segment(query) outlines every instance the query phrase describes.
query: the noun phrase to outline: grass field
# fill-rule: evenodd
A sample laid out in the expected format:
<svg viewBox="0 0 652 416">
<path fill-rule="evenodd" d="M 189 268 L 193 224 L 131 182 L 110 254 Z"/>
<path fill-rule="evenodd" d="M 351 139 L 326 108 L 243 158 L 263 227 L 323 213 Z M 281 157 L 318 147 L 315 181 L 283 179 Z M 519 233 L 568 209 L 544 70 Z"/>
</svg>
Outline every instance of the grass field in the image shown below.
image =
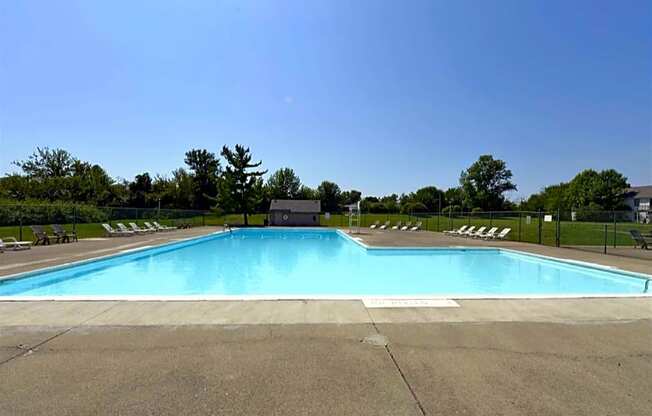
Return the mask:
<svg viewBox="0 0 652 416">
<path fill-rule="evenodd" d="M 528 220 L 527 216 L 510 216 L 503 214 L 499 217 L 490 218 L 470 217 L 453 217 L 433 215 L 413 216 L 401 214 L 363 214 L 361 218 L 361 227 L 368 227 L 377 221 L 381 224 L 388 220 L 393 225 L 400 221 L 401 223 L 423 221 L 422 228 L 429 231 L 441 231 L 458 228 L 463 225 L 507 227 L 513 229 L 507 239 L 534 243 L 539 243 L 539 220 L 535 215 Z M 589 222 L 574 222 L 562 221 L 560 225 L 560 245 L 565 246 L 602 246 L 605 242 L 605 223 Z M 629 229 L 637 229 L 644 233 L 652 233 L 652 226 L 628 222 L 616 223 L 607 223 L 607 245 L 630 246 L 634 243 L 629 234 Z M 206 225 L 241 224 L 243 220 L 242 215 L 232 214 L 223 216 L 211 216 L 187 218 L 176 220 L 161 220 L 161 224 L 174 225 L 180 221 L 189 222 L 196 226 L 206 223 Z M 75 227 L 80 238 L 100 237 L 104 235 L 103 229 L 99 223 L 91 224 L 76 224 Z M 556 222 L 541 222 L 541 243 L 547 245 L 556 245 Z M 324 215 L 320 215 L 320 225 L 327 227 L 348 227 L 349 217 L 341 214 L 332 214 L 328 220 Z M 0 227 L 0 237 L 9 236 L 20 238 L 20 229 L 17 225 Z M 263 225 L 266 214 L 254 214 L 249 216 L 249 225 Z M 22 226 L 22 240 L 32 240 L 32 234 L 29 226 Z M 142 220 L 121 219 L 111 222 L 114 227 L 116 222 L 136 222 L 142 226 Z M 73 224 L 65 224 L 67 230 L 72 230 Z"/>
</svg>

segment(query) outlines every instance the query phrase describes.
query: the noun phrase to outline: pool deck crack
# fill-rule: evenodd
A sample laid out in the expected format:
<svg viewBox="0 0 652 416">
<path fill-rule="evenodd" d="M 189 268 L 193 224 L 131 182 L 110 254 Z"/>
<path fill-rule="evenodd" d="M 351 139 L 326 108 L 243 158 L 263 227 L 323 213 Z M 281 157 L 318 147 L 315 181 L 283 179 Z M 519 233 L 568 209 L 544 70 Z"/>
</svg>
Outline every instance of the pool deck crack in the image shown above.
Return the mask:
<svg viewBox="0 0 652 416">
<path fill-rule="evenodd" d="M 388 342 L 384 347 L 384 348 L 397 371 L 402 380 L 404 384 L 407 388 L 413 399 L 417 405 L 421 415 L 425 416 L 427 414 L 423 405 L 417 395 L 414 389 L 408 380 L 405 374 L 401 368 L 392 352 Z M 378 335 L 382 335 L 375 322 L 368 308 L 365 307 L 371 324 L 375 331 Z"/>
<path fill-rule="evenodd" d="M 90 321 L 107 312 L 117 306 L 121 302 L 116 302 L 116 303 L 86 319 L 57 333 L 34 345 L 29 347 L 26 351 L 23 351 L 4 360 L 0 361 L 0 366 L 4 365 L 18 358 L 27 356 L 33 354 L 37 349 L 51 341 L 60 337 L 70 332 L 75 329 L 79 328 L 83 326 Z"/>
</svg>

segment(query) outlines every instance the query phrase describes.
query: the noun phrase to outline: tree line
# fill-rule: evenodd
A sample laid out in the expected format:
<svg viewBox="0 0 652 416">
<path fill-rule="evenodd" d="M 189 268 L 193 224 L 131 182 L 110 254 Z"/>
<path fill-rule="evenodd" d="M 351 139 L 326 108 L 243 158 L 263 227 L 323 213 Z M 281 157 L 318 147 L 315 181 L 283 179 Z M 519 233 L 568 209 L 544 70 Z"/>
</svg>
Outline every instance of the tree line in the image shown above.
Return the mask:
<svg viewBox="0 0 652 416">
<path fill-rule="evenodd" d="M 567 183 L 550 186 L 518 203 L 509 200 L 505 194 L 518 189 L 505 162 L 485 154 L 460 174 L 459 185 L 445 190 L 434 186 L 427 186 L 406 194 L 363 197 L 359 190 L 342 190 L 338 184 L 324 180 L 315 189 L 303 184 L 297 174 L 289 167 L 279 169 L 263 179 L 268 172 L 262 168 L 262 161 L 256 161 L 249 148 L 237 144 L 233 149 L 223 145 L 219 155 L 206 149 L 191 149 L 185 153 L 184 166 L 173 171 L 169 176 L 155 175 L 145 172 L 136 175 L 133 180 L 115 179 L 100 165 L 80 160 L 64 149 L 37 148 L 27 159 L 13 162 L 20 171 L 0 177 L 0 203 L 51 203 L 60 201 L 101 206 L 150 208 L 155 207 L 182 209 L 214 210 L 220 213 L 243 213 L 245 222 L 249 213 L 266 212 L 272 199 L 320 199 L 324 212 L 338 212 L 360 201 L 364 212 L 390 213 L 522 210 L 586 209 L 599 210 L 625 209 L 624 195 L 629 183 L 623 175 L 612 169 L 603 171 L 585 170 Z"/>
</svg>

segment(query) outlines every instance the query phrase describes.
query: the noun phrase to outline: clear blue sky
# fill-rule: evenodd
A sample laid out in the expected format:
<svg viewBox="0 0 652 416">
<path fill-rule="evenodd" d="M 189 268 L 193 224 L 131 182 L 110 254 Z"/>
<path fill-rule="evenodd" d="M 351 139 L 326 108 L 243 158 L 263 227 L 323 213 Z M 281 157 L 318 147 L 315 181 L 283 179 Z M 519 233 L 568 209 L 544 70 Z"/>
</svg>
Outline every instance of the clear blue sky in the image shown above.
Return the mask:
<svg viewBox="0 0 652 416">
<path fill-rule="evenodd" d="M 0 9 L 0 173 L 11 171 L 10 161 L 25 157 L 37 146 L 63 147 L 82 159 L 103 164 L 112 175 L 128 178 L 142 171 L 165 174 L 183 164 L 183 153 L 190 148 L 206 148 L 218 152 L 222 144 L 246 143 L 270 170 L 290 165 L 310 187 L 326 178 L 369 195 L 409 191 L 425 185 L 456 186 L 460 171 L 485 152 L 506 160 L 520 189 L 512 198 L 532 193 L 545 185 L 567 180 L 583 168 L 617 168 L 635 184 L 652 184 L 652 3 L 648 1 L 526 1 L 520 0 L 380 1 L 376 0 L 220 1 L 67 1 L 3 0 Z"/>
</svg>

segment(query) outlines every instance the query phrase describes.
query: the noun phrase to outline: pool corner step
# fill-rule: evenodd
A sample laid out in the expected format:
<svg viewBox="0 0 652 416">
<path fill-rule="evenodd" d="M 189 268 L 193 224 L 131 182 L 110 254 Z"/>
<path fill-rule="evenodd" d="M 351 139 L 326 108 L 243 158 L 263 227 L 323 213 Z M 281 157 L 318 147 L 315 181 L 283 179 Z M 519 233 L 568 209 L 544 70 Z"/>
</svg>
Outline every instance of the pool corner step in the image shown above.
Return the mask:
<svg viewBox="0 0 652 416">
<path fill-rule="evenodd" d="M 461 307 L 458 303 L 451 299 L 439 298 L 441 299 L 406 299 L 384 298 L 368 298 L 362 299 L 365 308 L 438 308 Z"/>
</svg>

